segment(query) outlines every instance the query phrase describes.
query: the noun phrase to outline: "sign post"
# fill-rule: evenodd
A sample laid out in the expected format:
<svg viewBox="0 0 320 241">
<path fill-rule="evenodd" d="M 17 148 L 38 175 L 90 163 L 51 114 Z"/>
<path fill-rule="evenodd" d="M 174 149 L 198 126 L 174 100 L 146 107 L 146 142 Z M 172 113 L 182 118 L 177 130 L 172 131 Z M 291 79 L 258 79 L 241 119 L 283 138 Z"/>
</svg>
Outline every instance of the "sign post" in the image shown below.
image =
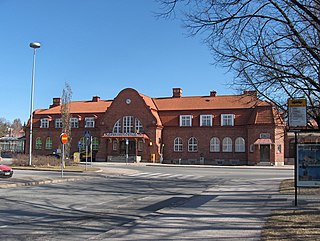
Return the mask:
<svg viewBox="0 0 320 241">
<path fill-rule="evenodd" d="M 87 170 L 88 156 L 88 147 L 90 140 L 90 133 L 89 131 L 85 131 L 84 135 L 86 148 L 85 151 L 86 151 L 85 156 L 86 154 L 85 161 L 85 170 Z"/>
<path fill-rule="evenodd" d="M 62 133 L 60 136 L 60 140 L 62 144 L 62 155 L 61 170 L 61 177 L 63 177 L 63 170 L 65 163 L 64 165 L 65 155 L 65 145 L 68 141 L 68 135 L 66 133 Z"/>
<path fill-rule="evenodd" d="M 297 192 L 298 186 L 298 174 L 297 176 L 298 170 L 298 140 L 297 135 L 299 131 L 299 129 L 305 128 L 307 125 L 307 100 L 303 98 L 299 98 L 295 99 L 289 99 L 288 102 L 288 111 L 289 115 L 288 118 L 289 128 L 293 128 L 294 129 L 295 137 L 295 156 L 294 175 L 295 197 L 295 206 L 299 205 L 298 204 L 298 194 L 297 196 L 298 190 Z"/>
</svg>

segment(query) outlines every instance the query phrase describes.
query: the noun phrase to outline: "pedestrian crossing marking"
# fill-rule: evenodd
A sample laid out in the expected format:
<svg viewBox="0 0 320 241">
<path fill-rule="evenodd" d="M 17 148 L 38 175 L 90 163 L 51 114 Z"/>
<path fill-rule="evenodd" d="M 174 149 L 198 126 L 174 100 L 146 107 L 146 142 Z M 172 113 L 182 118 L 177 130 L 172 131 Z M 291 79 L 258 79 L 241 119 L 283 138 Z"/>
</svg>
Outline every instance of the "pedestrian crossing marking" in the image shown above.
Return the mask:
<svg viewBox="0 0 320 241">
<path fill-rule="evenodd" d="M 141 172 L 141 173 L 129 174 L 128 174 L 125 176 L 132 177 L 148 178 L 155 179 L 175 179 L 192 180 L 196 180 L 204 177 L 202 176 L 180 174 L 161 173 Z"/>
</svg>

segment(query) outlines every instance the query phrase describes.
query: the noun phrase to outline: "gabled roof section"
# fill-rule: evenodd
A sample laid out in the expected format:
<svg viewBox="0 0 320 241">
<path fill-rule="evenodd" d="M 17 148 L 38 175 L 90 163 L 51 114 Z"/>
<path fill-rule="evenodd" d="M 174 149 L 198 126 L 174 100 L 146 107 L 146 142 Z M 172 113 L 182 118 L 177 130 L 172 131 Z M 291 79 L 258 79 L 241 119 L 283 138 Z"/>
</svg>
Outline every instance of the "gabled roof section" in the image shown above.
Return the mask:
<svg viewBox="0 0 320 241">
<path fill-rule="evenodd" d="M 106 112 L 107 108 L 111 105 L 112 101 L 106 100 L 99 100 L 98 102 L 90 101 L 74 101 L 70 102 L 70 113 L 102 113 Z M 42 114 L 46 115 L 55 114 L 60 114 L 61 112 L 61 106 L 57 106 L 47 109 L 39 109 L 35 111 L 35 114 Z"/>
<path fill-rule="evenodd" d="M 195 110 L 218 109 L 235 109 L 252 108 L 258 106 L 270 106 L 270 103 L 260 100 L 256 96 L 244 94 L 242 95 L 237 95 L 215 96 L 195 96 L 189 97 L 171 98 L 173 97 L 167 98 L 154 98 L 153 100 L 156 105 L 158 110 L 162 111 L 189 110 Z"/>
</svg>

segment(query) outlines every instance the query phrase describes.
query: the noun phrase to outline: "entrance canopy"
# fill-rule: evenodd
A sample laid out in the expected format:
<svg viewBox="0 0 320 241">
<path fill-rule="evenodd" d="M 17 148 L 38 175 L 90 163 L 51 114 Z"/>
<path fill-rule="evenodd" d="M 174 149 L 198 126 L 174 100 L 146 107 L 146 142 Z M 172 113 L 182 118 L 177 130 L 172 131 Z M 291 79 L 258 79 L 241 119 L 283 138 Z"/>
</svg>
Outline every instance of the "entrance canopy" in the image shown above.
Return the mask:
<svg viewBox="0 0 320 241">
<path fill-rule="evenodd" d="M 261 138 L 257 139 L 254 143 L 256 145 L 269 145 L 274 144 L 271 139 L 266 139 Z"/>
<path fill-rule="evenodd" d="M 110 138 L 127 139 L 134 139 L 138 138 L 143 139 L 150 139 L 146 134 L 136 133 L 104 133 L 103 138 Z"/>
</svg>

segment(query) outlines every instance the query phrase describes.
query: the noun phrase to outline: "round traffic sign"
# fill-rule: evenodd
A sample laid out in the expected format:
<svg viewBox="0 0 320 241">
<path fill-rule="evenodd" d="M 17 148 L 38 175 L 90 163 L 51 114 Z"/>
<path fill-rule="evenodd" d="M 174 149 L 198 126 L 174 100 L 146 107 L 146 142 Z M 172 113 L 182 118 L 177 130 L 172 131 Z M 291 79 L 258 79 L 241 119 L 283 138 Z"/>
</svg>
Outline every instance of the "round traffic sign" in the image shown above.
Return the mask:
<svg viewBox="0 0 320 241">
<path fill-rule="evenodd" d="M 68 137 L 67 133 L 62 133 L 60 136 L 60 140 L 62 144 L 66 144 L 68 141 Z"/>
</svg>

